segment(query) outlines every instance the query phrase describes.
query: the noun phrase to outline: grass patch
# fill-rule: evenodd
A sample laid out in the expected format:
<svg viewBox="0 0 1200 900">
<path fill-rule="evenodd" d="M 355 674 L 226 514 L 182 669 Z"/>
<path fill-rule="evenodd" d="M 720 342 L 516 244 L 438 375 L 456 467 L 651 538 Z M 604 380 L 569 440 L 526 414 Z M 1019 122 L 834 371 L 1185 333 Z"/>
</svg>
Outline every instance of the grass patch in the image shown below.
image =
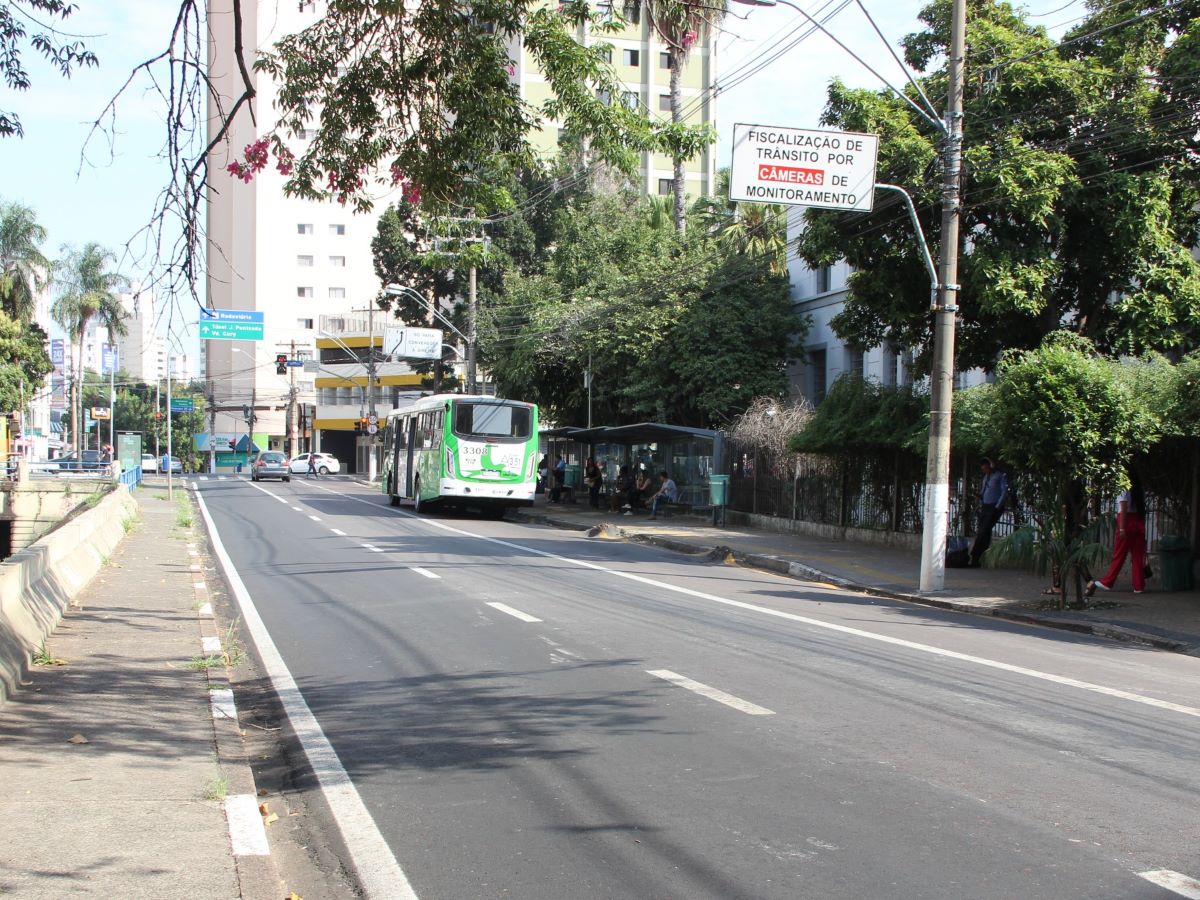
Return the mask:
<svg viewBox="0 0 1200 900">
<path fill-rule="evenodd" d="M 176 525 L 182 528 L 187 529 L 191 528 L 194 520 L 192 507 L 190 498 L 186 492 L 181 492 L 176 499 Z"/>
<path fill-rule="evenodd" d="M 205 786 L 203 796 L 205 800 L 219 801 L 224 800 L 228 793 L 229 787 L 229 781 L 224 775 L 221 775 L 209 780 Z"/>
<path fill-rule="evenodd" d="M 61 666 L 66 665 L 66 660 L 54 656 L 47 649 L 44 642 L 39 647 L 32 655 L 32 660 L 33 664 L 41 666 Z"/>
<path fill-rule="evenodd" d="M 212 654 L 205 656 L 198 656 L 194 657 L 185 663 L 184 667 L 191 670 L 200 671 L 206 671 L 212 668 L 223 667 L 225 664 L 225 655 L 223 654 Z"/>
</svg>

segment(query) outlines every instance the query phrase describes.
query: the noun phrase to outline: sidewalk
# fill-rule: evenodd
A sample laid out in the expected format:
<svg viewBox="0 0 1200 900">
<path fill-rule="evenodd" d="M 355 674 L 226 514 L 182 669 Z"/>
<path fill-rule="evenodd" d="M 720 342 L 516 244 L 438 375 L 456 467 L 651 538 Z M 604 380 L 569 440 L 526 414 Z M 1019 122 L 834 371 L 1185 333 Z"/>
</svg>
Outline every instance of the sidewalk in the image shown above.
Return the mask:
<svg viewBox="0 0 1200 900">
<path fill-rule="evenodd" d="M 1050 580 L 1024 571 L 1001 569 L 946 569 L 945 590 L 932 595 L 919 593 L 919 553 L 901 548 L 762 531 L 743 527 L 718 528 L 701 519 L 683 515 L 649 522 L 644 511 L 631 517 L 587 508 L 587 504 L 547 505 L 544 495 L 538 495 L 535 507 L 517 511 L 517 518 L 581 531 L 607 524 L 609 534 L 689 553 L 725 553 L 738 563 L 893 599 L 1145 643 L 1168 650 L 1200 656 L 1200 592 L 1163 592 L 1157 589 L 1157 579 L 1150 581 L 1145 594 L 1133 595 L 1127 566 L 1112 592 L 1093 597 L 1093 608 L 1082 610 L 1054 610 L 1055 598 L 1042 595 Z"/>
<path fill-rule="evenodd" d="M 0 816 L 6 824 L 0 850 L 0 895 L 28 898 L 59 898 L 68 896 L 225 898 L 283 895 L 267 855 L 233 855 L 256 849 L 227 824 L 227 809 L 236 796 L 249 799 L 250 841 L 262 828 L 250 769 L 238 756 L 241 743 L 235 720 L 220 721 L 224 665 L 204 670 L 194 662 L 220 653 L 219 638 L 203 594 L 194 534 L 177 504 L 167 501 L 165 485 L 150 485 L 135 491 L 141 516 L 107 564 L 79 596 L 44 646 L 45 655 L 62 663 L 34 665 L 30 681 L 0 711 Z"/>
</svg>

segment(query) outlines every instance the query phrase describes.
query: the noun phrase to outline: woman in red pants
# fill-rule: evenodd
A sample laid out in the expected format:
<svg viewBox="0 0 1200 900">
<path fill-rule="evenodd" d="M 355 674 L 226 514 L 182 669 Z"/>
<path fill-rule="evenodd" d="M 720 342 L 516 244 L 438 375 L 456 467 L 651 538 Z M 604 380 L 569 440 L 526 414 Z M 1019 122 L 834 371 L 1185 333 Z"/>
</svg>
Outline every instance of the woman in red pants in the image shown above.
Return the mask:
<svg viewBox="0 0 1200 900">
<path fill-rule="evenodd" d="M 1090 598 L 1098 587 L 1104 590 L 1111 590 L 1124 564 L 1127 554 L 1132 556 L 1132 577 L 1134 594 L 1143 593 L 1145 580 L 1146 541 L 1144 520 L 1145 506 L 1144 492 L 1136 475 L 1131 473 L 1131 487 L 1118 496 L 1117 528 L 1113 556 L 1109 569 L 1103 577 L 1088 583 L 1086 593 Z"/>
</svg>

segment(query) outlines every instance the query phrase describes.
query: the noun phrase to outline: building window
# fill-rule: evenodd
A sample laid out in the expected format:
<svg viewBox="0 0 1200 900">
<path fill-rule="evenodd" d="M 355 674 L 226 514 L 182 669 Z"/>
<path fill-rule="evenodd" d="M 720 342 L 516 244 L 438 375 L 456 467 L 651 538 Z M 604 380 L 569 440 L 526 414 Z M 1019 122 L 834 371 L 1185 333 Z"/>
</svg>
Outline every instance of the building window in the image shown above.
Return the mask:
<svg viewBox="0 0 1200 900">
<path fill-rule="evenodd" d="M 626 66 L 639 66 L 640 62 L 640 51 L 636 49 L 625 49 L 623 52 L 623 61 Z"/>
<path fill-rule="evenodd" d="M 328 290 L 328 295 L 329 299 L 345 299 L 345 287 L 330 287 Z"/>
<path fill-rule="evenodd" d="M 622 102 L 628 109 L 637 109 L 639 105 L 639 97 L 637 92 L 631 91 L 626 91 L 622 93 Z"/>
<path fill-rule="evenodd" d="M 312 267 L 314 263 L 314 257 L 311 255 L 297 255 L 297 265 L 303 267 Z"/>
<path fill-rule="evenodd" d="M 302 140 L 311 140 L 316 138 L 318 130 L 309 128 L 300 128 L 297 133 L 297 137 Z"/>
<path fill-rule="evenodd" d="M 314 326 L 314 320 L 311 318 L 299 318 L 297 321 L 297 327 L 301 329 L 312 330 Z"/>
<path fill-rule="evenodd" d="M 557 131 L 557 143 L 561 145 L 567 138 L 567 130 L 563 128 L 559 128 Z"/>
<path fill-rule="evenodd" d="M 671 68 L 671 54 L 668 52 L 659 52 L 659 69 L 668 70 Z"/>
<path fill-rule="evenodd" d="M 822 266 L 817 269 L 816 275 L 817 287 L 817 293 L 826 293 L 832 290 L 831 266 Z"/>
<path fill-rule="evenodd" d="M 345 224 L 329 224 L 329 234 L 337 236 L 345 236 Z"/>
<path fill-rule="evenodd" d="M 612 52 L 611 47 L 602 47 L 596 49 L 597 56 L 606 63 L 611 64 L 612 62 Z"/>
<path fill-rule="evenodd" d="M 331 256 L 329 258 L 329 264 L 334 267 L 345 267 L 346 263 L 346 256 Z"/>
<path fill-rule="evenodd" d="M 660 112 L 671 112 L 671 98 L 670 94 L 659 94 L 658 108 Z"/>
<path fill-rule="evenodd" d="M 312 351 L 308 349 L 298 349 L 293 353 L 293 358 L 299 361 L 311 361 L 313 357 Z M 306 328 L 311 330 L 313 326 L 313 319 L 301 320 L 302 321 L 307 321 L 307 325 Z"/>
<path fill-rule="evenodd" d="M 611 104 L 611 97 L 609 92 L 604 90 L 597 90 L 596 94 L 597 98 L 603 105 L 608 106 Z"/>
<path fill-rule="evenodd" d="M 630 23 L 635 25 L 640 24 L 641 3 L 636 0 L 628 0 L 624 4 L 623 10 L 625 19 Z"/>
<path fill-rule="evenodd" d="M 673 180 L 669 178 L 660 178 L 658 181 L 658 194 L 663 196 L 670 195 L 673 191 Z"/>
<path fill-rule="evenodd" d="M 809 400 L 814 406 L 822 402 L 826 395 L 827 389 L 827 353 L 825 349 L 808 351 L 809 363 Z"/>
<path fill-rule="evenodd" d="M 313 235 L 313 225 L 310 223 L 297 223 L 297 233 L 301 235 Z"/>
<path fill-rule="evenodd" d="M 297 287 L 297 298 L 312 298 L 314 295 L 314 289 L 310 285 L 305 287 Z"/>
<path fill-rule="evenodd" d="M 858 378 L 862 378 L 865 373 L 865 355 L 863 351 L 856 348 L 846 347 L 847 372 L 851 377 Z"/>
</svg>

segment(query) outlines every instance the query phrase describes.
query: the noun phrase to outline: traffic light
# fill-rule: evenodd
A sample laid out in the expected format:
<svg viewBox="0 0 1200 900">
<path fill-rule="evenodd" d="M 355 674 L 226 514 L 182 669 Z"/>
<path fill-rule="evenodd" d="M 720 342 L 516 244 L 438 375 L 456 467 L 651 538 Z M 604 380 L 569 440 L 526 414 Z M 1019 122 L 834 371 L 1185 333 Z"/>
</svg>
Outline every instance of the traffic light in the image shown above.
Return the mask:
<svg viewBox="0 0 1200 900">
<path fill-rule="evenodd" d="M 280 353 L 276 357 L 276 370 L 277 374 L 283 375 L 287 374 L 288 355 Z"/>
</svg>

